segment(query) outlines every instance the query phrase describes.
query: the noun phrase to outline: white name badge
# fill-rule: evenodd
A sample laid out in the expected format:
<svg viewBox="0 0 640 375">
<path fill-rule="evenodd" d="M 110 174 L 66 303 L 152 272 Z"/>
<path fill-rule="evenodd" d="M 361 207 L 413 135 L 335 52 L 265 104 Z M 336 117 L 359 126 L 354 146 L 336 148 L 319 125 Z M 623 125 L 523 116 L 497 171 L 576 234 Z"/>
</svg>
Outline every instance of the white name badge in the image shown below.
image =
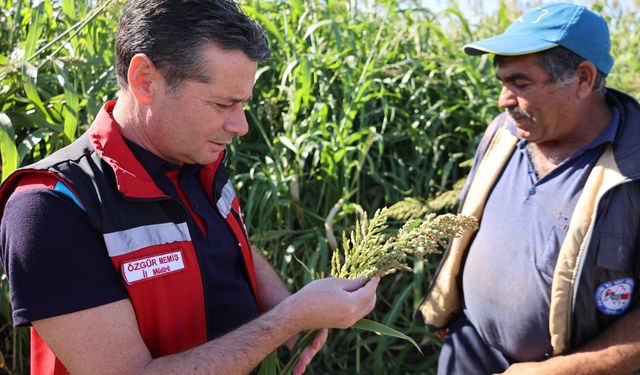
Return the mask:
<svg viewBox="0 0 640 375">
<path fill-rule="evenodd" d="M 142 258 L 136 260 L 123 262 L 121 266 L 123 277 L 126 283 L 130 285 L 134 283 L 162 276 L 182 270 L 185 268 L 182 251 L 175 251 L 168 253 Z"/>
</svg>

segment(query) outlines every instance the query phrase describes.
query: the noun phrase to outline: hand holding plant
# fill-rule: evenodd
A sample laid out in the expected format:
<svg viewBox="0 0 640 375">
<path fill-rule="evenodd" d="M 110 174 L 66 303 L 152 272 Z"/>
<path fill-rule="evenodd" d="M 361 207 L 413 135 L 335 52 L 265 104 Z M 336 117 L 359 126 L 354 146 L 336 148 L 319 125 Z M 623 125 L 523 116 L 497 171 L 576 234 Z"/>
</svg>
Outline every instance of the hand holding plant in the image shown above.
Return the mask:
<svg viewBox="0 0 640 375">
<path fill-rule="evenodd" d="M 414 217 L 418 215 L 424 215 L 426 211 L 421 208 L 415 211 L 415 202 L 406 200 L 396 204 L 389 209 L 383 208 L 376 211 L 370 221 L 364 211 L 360 210 L 362 218 L 356 222 L 355 228 L 349 235 L 343 234 L 343 252 L 335 248 L 331 261 L 331 276 L 339 278 L 353 279 L 362 278 L 368 280 L 375 277 L 376 287 L 378 282 L 377 277 L 382 277 L 400 270 L 414 271 L 407 265 L 407 259 L 412 255 L 424 261 L 429 254 L 438 253 L 441 248 L 446 248 L 449 240 L 459 236 L 469 230 L 475 230 L 478 224 L 477 219 L 470 216 L 450 214 L 436 215 L 432 213 L 422 217 Z M 300 362 L 304 366 L 309 363 L 305 358 L 301 359 L 301 354 L 316 335 L 317 330 L 311 330 L 297 341 L 290 360 L 281 373 L 286 374 L 295 373 L 294 368 L 299 371 L 300 367 L 295 364 Z M 355 322 L 351 322 L 344 327 L 353 327 L 408 340 L 419 350 L 417 343 L 407 336 L 387 326 L 365 319 Z M 394 233 L 389 227 L 389 219 L 408 220 Z M 336 311 L 326 311 L 330 316 Z M 324 306 L 318 306 L 319 310 Z M 322 301 L 309 302 L 317 303 Z"/>
</svg>

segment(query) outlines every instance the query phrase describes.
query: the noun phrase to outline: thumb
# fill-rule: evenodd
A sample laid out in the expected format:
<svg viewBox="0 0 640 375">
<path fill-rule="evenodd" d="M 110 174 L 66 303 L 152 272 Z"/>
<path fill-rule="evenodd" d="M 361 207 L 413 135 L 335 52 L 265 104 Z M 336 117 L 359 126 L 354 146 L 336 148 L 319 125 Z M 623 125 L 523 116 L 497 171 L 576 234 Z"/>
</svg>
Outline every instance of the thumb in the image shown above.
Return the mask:
<svg viewBox="0 0 640 375">
<path fill-rule="evenodd" d="M 368 281 L 366 277 L 362 276 L 356 279 L 344 279 L 342 287 L 344 291 L 352 292 L 357 290 L 363 287 L 367 282 Z"/>
<path fill-rule="evenodd" d="M 355 297 L 355 295 L 360 296 L 370 295 L 374 294 L 380 281 L 380 277 L 375 276 L 377 277 L 374 277 L 369 280 L 365 280 L 365 284 L 361 287 L 357 289 L 350 291 Z"/>
</svg>

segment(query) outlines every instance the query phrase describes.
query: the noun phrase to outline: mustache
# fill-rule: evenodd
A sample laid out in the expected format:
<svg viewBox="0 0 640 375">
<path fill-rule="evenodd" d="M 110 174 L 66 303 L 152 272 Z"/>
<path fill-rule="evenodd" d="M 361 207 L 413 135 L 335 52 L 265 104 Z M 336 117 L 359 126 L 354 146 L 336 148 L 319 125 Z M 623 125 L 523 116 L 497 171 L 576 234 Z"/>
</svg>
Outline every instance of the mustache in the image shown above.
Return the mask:
<svg viewBox="0 0 640 375">
<path fill-rule="evenodd" d="M 532 115 L 528 112 L 524 110 L 519 107 L 511 107 L 506 109 L 506 112 L 515 120 L 523 118 L 526 118 L 531 119 Z"/>
</svg>

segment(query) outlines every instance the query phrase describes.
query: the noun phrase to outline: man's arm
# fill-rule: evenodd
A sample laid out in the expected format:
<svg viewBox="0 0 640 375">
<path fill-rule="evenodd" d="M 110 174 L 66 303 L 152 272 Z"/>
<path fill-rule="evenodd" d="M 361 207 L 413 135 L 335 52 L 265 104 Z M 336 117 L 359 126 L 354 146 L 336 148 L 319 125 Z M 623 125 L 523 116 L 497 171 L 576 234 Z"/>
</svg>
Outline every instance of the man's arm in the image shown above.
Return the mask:
<svg viewBox="0 0 640 375">
<path fill-rule="evenodd" d="M 258 293 L 260 297 L 260 311 L 265 312 L 269 310 L 286 298 L 292 294 L 290 292 L 272 267 L 260 253 L 253 248 L 252 247 L 252 252 L 255 272 L 257 281 Z"/>
<path fill-rule="evenodd" d="M 267 311 L 279 303 L 291 294 L 268 262 L 254 249 L 252 249 L 255 270 L 260 298 L 261 311 Z M 293 371 L 294 375 L 302 374 L 308 365 L 324 345 L 328 336 L 328 329 L 323 329 L 317 333 L 313 340 L 301 353 L 299 360 Z M 286 343 L 289 349 L 293 349 L 297 340 L 299 339 L 299 335 L 298 334 L 288 339 Z"/>
<path fill-rule="evenodd" d="M 148 374 L 197 374 L 201 373 L 246 374 L 258 365 L 266 356 L 289 338 L 301 331 L 317 328 L 347 328 L 372 310 L 375 304 L 375 292 L 379 279 L 375 278 L 363 286 L 363 281 L 328 278 L 312 282 L 293 295 L 287 298 L 263 315 L 224 336 L 192 349 L 180 353 L 158 358 L 152 358 L 139 333 L 133 309 L 129 300 L 123 300 L 97 307 L 33 322 L 33 326 L 70 372 L 82 374 L 123 373 Z"/>
<path fill-rule="evenodd" d="M 570 353 L 554 357 L 542 362 L 531 362 L 514 364 L 503 374 L 552 374 L 591 375 L 601 374 L 605 375 L 628 374 L 635 370 L 640 369 L 640 309 L 635 309 L 622 317 L 599 335 L 581 347 Z"/>
</svg>

